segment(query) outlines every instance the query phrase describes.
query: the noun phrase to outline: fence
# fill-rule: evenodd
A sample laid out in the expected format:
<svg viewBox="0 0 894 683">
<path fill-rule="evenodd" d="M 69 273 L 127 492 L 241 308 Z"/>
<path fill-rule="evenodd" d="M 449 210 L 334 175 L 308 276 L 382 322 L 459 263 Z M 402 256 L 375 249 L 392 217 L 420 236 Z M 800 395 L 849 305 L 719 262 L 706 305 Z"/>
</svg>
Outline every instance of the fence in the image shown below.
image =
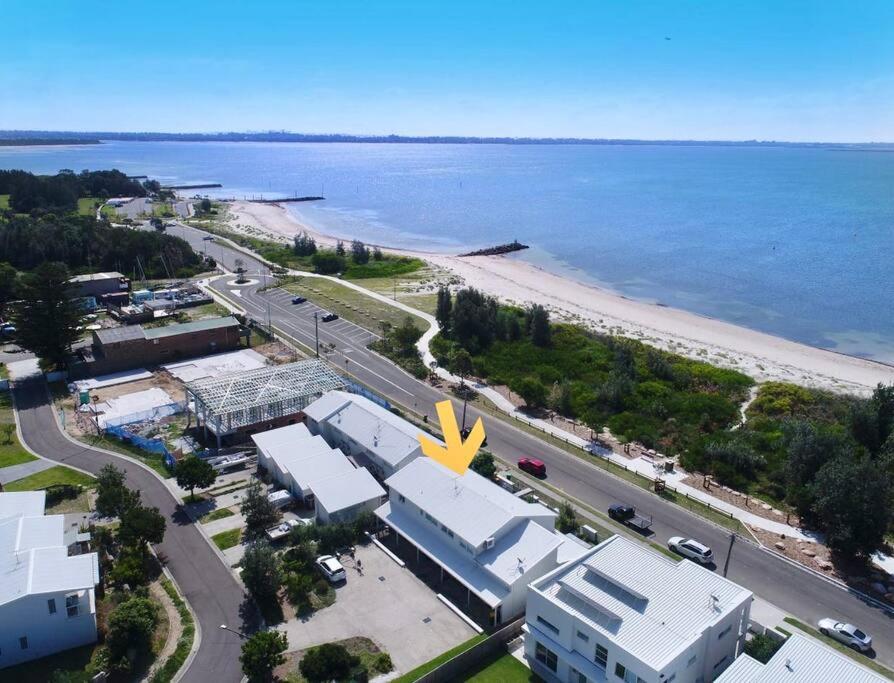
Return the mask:
<svg viewBox="0 0 894 683">
<path fill-rule="evenodd" d="M 462 680 L 462 675 L 500 651 L 509 642 L 521 635 L 524 622 L 524 616 L 498 630 L 480 642 L 450 659 L 435 669 L 417 679 L 415 683 L 441 683 L 445 681 Z"/>
<path fill-rule="evenodd" d="M 372 401 L 387 410 L 391 410 L 391 404 L 386 400 L 368 390 L 364 387 L 352 381 L 348 380 L 346 384 L 346 389 L 350 392 L 360 395 Z"/>
<path fill-rule="evenodd" d="M 186 402 L 172 402 L 172 403 L 118 417 L 102 420 L 102 424 L 103 428 L 118 427 L 139 422 L 154 421 L 173 415 L 185 412 L 187 408 Z"/>
<path fill-rule="evenodd" d="M 154 421 L 158 419 L 183 412 L 186 408 L 186 404 L 182 402 L 175 402 L 170 404 L 112 419 L 105 423 L 104 430 L 107 435 L 112 435 L 125 443 L 130 444 L 142 450 L 162 456 L 166 466 L 173 468 L 176 463 L 175 457 L 167 448 L 163 440 L 157 437 L 145 437 L 126 428 L 131 425 L 147 421 Z"/>
</svg>

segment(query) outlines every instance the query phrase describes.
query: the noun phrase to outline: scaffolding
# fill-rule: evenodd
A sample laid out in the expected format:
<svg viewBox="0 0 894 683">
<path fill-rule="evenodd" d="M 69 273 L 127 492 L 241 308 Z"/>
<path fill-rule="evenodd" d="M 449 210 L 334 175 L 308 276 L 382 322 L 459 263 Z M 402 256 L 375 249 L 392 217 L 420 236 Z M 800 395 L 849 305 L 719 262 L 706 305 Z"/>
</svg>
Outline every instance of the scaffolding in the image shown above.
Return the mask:
<svg viewBox="0 0 894 683">
<path fill-rule="evenodd" d="M 222 437 L 255 425 L 298 413 L 314 400 L 326 392 L 346 388 L 346 380 L 335 372 L 324 362 L 318 359 L 309 359 L 292 363 L 197 380 L 186 384 L 186 400 L 190 413 L 196 416 L 197 425 L 214 434 L 220 449 Z"/>
</svg>

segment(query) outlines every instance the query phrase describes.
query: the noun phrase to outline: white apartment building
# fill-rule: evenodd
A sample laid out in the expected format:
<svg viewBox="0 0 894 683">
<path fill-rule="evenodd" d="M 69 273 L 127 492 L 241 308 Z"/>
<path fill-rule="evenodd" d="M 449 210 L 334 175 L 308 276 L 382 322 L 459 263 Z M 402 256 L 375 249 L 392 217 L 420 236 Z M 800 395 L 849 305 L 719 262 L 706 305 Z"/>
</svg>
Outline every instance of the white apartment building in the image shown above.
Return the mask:
<svg viewBox="0 0 894 683">
<path fill-rule="evenodd" d="M 0 669 L 96 641 L 96 622 L 95 587 L 99 580 L 98 558 L 95 553 L 69 555 L 69 548 L 85 540 L 76 527 L 66 529 L 64 515 L 44 515 L 45 492 L 0 493 Z"/>
<path fill-rule="evenodd" d="M 525 631 L 525 655 L 535 673 L 547 681 L 578 683 L 708 683 L 715 680 L 733 661 L 744 647 L 753 593 L 690 561 L 675 561 L 639 543 L 615 535 L 595 547 L 577 561 L 561 567 L 531 584 L 528 590 Z"/>
<path fill-rule="evenodd" d="M 556 513 L 541 505 L 528 503 L 470 470 L 460 476 L 426 456 L 413 460 L 385 481 L 389 491 L 389 501 L 376 510 L 376 515 L 397 535 L 398 543 L 408 542 L 438 565 L 442 572 L 452 577 L 467 589 L 468 600 L 474 595 L 490 609 L 497 624 L 511 620 L 524 610 L 527 585 L 565 562 L 578 557 L 586 550 L 580 543 L 556 532 L 554 528 Z"/>
<path fill-rule="evenodd" d="M 406 464 L 421 455 L 421 447 L 418 437 L 423 431 L 365 397 L 342 391 L 329 391 L 304 409 L 306 425 L 312 434 L 322 435 L 330 445 L 339 449 L 365 466 L 381 480 L 387 479 Z"/>
</svg>

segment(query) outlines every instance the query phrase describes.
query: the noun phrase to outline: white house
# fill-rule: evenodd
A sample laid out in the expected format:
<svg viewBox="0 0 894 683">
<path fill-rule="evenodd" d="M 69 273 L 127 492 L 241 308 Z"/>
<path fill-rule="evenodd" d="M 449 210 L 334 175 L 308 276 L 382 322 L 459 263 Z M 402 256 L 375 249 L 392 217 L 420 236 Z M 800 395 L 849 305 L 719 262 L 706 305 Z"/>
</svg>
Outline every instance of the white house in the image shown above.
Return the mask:
<svg viewBox="0 0 894 683">
<path fill-rule="evenodd" d="M 323 435 L 328 442 L 370 469 L 373 474 L 384 480 L 408 463 L 422 454 L 418 437 L 423 431 L 365 397 L 342 391 L 330 391 L 303 409 L 310 433 Z"/>
<path fill-rule="evenodd" d="M 887 679 L 873 672 L 856 661 L 838 652 L 818 641 L 799 634 L 792 634 L 766 665 L 747 655 L 742 655 L 716 679 L 715 683 L 813 683 L 820 681 L 831 681 L 851 683 L 886 683 Z"/>
<path fill-rule="evenodd" d="M 253 435 L 252 439 L 258 447 L 258 464 L 269 473 L 275 482 L 308 507 L 314 506 L 317 521 L 322 523 L 350 521 L 363 510 L 373 510 L 381 504 L 385 491 L 364 467 L 357 468 L 340 450 L 331 447 L 321 435 L 312 435 L 303 424 L 296 424 Z"/>
<path fill-rule="evenodd" d="M 99 567 L 96 553 L 69 555 L 69 547 L 84 539 L 77 528 L 66 529 L 64 515 L 44 516 L 45 491 L 22 493 L 0 493 L 0 668 L 94 642 L 97 638 L 96 623 L 95 587 L 99 580 Z"/>
<path fill-rule="evenodd" d="M 535 673 L 547 681 L 601 683 L 605 681 L 633 683 L 707 683 L 716 679 L 733 661 L 744 646 L 753 593 L 690 561 L 675 561 L 639 543 L 615 535 L 585 553 L 583 557 L 544 576 L 528 588 L 525 630 L 525 655 Z"/>
<path fill-rule="evenodd" d="M 460 476 L 426 456 L 412 461 L 386 480 L 389 491 L 389 501 L 376 510 L 376 515 L 397 534 L 398 543 L 406 540 L 467 589 L 467 596 L 479 598 L 492 612 L 495 624 L 511 620 L 524 610 L 527 584 L 551 571 L 563 562 L 579 556 L 584 551 L 579 544 L 554 531 L 556 514 L 544 506 L 525 502 L 471 470 Z"/>
</svg>

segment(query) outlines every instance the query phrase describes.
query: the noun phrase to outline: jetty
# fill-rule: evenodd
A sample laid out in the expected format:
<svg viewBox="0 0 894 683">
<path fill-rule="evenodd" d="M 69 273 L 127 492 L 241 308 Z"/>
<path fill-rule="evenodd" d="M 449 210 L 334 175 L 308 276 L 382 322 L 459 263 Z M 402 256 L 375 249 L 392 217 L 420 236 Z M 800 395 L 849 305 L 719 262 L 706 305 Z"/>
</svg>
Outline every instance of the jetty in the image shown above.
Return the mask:
<svg viewBox="0 0 894 683">
<path fill-rule="evenodd" d="M 199 184 L 177 185 L 163 186 L 162 189 L 167 190 L 183 190 L 200 189 L 221 188 L 223 184 L 217 183 L 207 183 L 205 184 Z"/>
<path fill-rule="evenodd" d="M 274 204 L 292 202 L 298 202 L 317 201 L 326 199 L 322 196 L 306 196 L 302 197 L 266 198 L 254 199 L 248 200 L 257 203 L 263 203 Z"/>
<path fill-rule="evenodd" d="M 486 256 L 501 255 L 523 250 L 530 247 L 515 240 L 513 242 L 486 248 L 458 255 L 461 257 L 478 256 Z"/>
</svg>

